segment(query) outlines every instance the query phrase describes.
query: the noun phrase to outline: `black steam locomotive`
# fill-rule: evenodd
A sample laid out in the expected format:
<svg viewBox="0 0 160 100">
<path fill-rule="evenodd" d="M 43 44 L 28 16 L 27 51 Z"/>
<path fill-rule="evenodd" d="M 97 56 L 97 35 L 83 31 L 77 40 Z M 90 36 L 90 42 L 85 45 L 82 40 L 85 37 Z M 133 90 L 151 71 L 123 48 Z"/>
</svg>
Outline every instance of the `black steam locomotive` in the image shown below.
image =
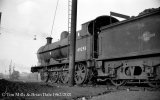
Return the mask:
<svg viewBox="0 0 160 100">
<path fill-rule="evenodd" d="M 76 41 L 75 76 L 75 84 L 83 84 L 93 80 L 91 79 L 96 79 L 110 80 L 114 85 L 118 86 L 123 85 L 126 83 L 147 83 L 153 87 L 160 87 L 160 9 L 149 12 L 145 13 L 135 17 L 132 17 L 128 19 L 123 21 L 119 21 L 119 20 L 111 16 L 101 16 L 97 18 L 86 23 L 82 24 L 82 29 L 75 34 L 77 34 Z M 69 45 L 70 47 L 69 33 L 65 31 L 61 33 L 61 37 L 60 41 L 52 43 L 52 38 L 50 37 L 47 38 L 47 44 L 43 46 L 38 50 L 37 55 L 39 64 L 36 66 L 31 68 L 31 72 L 39 72 L 43 81 L 49 81 L 53 83 L 60 82 L 67 84 L 69 76 L 68 77 L 69 69 Z"/>
</svg>

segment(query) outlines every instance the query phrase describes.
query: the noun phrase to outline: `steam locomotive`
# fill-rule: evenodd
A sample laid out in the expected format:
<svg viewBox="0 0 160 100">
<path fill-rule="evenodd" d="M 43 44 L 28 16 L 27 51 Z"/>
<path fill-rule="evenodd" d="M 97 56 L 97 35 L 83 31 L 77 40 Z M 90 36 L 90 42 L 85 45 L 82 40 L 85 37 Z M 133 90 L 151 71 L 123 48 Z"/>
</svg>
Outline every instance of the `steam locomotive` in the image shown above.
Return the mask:
<svg viewBox="0 0 160 100">
<path fill-rule="evenodd" d="M 75 74 L 74 79 L 76 84 L 84 84 L 89 82 L 95 79 L 110 80 L 113 85 L 118 86 L 124 85 L 126 83 L 146 83 L 153 87 L 160 87 L 160 9 L 153 11 L 138 15 L 138 16 L 134 17 L 121 21 L 112 16 L 100 16 L 95 19 L 82 24 L 82 29 L 76 33 L 76 45 L 75 70 Z M 69 33 L 65 31 L 61 33 L 61 38 L 59 41 L 52 43 L 52 38 L 50 37 L 47 38 L 47 44 L 39 48 L 37 53 L 38 61 L 38 65 L 31 68 L 31 72 L 36 72 L 40 73 L 41 79 L 46 82 L 57 83 L 55 82 L 60 82 L 67 85 L 69 78 L 69 48 L 70 44 Z"/>
</svg>

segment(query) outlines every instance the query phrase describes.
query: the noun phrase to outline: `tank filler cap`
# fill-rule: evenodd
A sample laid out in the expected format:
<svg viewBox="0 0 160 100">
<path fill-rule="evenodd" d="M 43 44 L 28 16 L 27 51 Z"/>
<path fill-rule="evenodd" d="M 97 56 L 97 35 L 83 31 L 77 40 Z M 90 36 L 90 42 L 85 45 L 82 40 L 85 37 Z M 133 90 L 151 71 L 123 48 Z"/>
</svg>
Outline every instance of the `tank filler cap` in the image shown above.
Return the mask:
<svg viewBox="0 0 160 100">
<path fill-rule="evenodd" d="M 47 40 L 47 45 L 52 43 L 52 37 L 48 37 L 46 38 Z"/>
</svg>

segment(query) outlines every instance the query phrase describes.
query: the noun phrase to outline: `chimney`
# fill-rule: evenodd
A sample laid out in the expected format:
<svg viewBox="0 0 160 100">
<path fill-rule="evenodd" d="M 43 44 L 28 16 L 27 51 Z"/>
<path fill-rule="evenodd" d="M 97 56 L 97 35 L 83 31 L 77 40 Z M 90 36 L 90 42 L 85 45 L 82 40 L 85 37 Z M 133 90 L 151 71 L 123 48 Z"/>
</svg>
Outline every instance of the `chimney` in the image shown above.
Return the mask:
<svg viewBox="0 0 160 100">
<path fill-rule="evenodd" d="M 47 44 L 45 45 L 48 45 L 52 43 L 52 37 L 48 37 L 46 38 L 47 40 Z"/>
</svg>

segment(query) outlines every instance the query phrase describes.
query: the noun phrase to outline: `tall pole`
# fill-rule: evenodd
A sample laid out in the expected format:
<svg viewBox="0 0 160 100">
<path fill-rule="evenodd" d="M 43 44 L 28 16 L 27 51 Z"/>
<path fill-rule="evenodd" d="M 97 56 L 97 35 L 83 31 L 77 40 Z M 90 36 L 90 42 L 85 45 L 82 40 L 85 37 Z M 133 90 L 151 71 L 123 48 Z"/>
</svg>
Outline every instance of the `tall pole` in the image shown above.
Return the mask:
<svg viewBox="0 0 160 100">
<path fill-rule="evenodd" d="M 71 27 L 70 42 L 70 46 L 69 61 L 69 85 L 72 86 L 74 85 L 74 78 L 75 64 L 75 55 L 76 41 L 76 28 L 77 14 L 77 0 L 72 0 L 72 7 L 71 22 Z"/>
<path fill-rule="evenodd" d="M 1 17 L 2 13 L 0 11 L 0 26 L 1 24 Z"/>
<path fill-rule="evenodd" d="M 2 13 L 0 11 L 0 31 L 1 29 L 1 17 Z M 1 36 L 1 32 L 0 34 Z"/>
</svg>

